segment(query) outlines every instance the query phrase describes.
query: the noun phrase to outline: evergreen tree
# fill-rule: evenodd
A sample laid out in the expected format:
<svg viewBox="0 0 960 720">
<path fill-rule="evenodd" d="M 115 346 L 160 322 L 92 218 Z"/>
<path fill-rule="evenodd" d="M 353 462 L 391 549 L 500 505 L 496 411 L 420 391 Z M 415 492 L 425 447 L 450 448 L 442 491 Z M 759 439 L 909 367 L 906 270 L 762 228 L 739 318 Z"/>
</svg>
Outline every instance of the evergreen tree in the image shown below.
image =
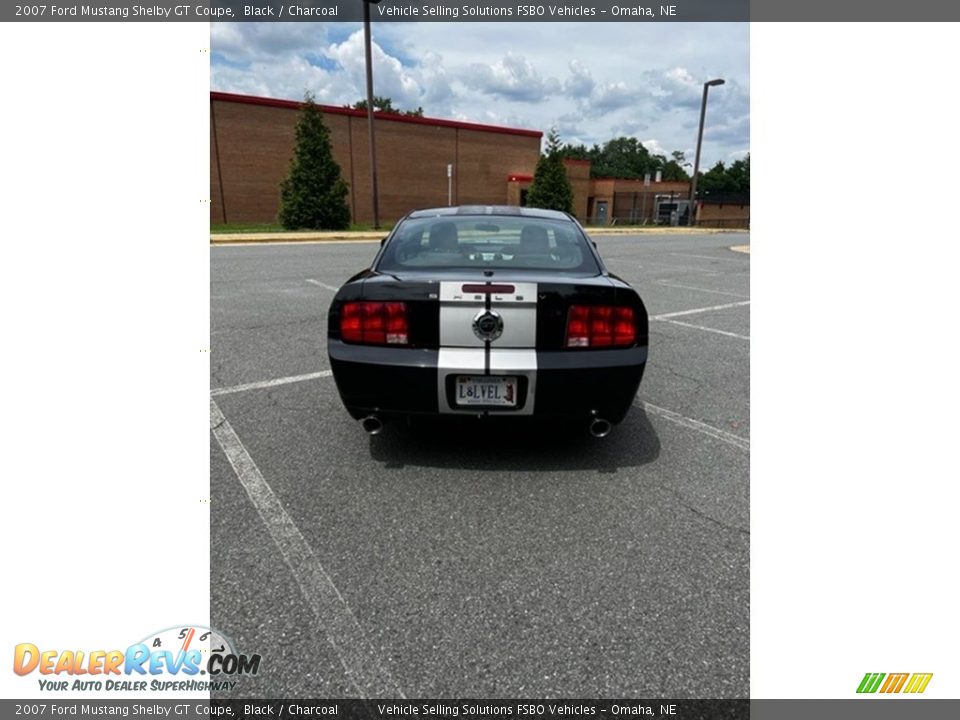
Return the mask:
<svg viewBox="0 0 960 720">
<path fill-rule="evenodd" d="M 527 197 L 527 206 L 557 210 L 569 213 L 573 213 L 573 192 L 563 163 L 560 140 L 555 128 L 551 128 L 548 134 L 546 151 L 538 161 L 533 181 Z"/>
<path fill-rule="evenodd" d="M 311 94 L 307 92 L 296 128 L 296 144 L 289 174 L 281 185 L 280 223 L 287 229 L 346 229 L 350 223 L 350 212 L 346 201 L 348 187 L 341 174 L 341 169 L 333 158 L 330 140 L 330 133 Z"/>
</svg>

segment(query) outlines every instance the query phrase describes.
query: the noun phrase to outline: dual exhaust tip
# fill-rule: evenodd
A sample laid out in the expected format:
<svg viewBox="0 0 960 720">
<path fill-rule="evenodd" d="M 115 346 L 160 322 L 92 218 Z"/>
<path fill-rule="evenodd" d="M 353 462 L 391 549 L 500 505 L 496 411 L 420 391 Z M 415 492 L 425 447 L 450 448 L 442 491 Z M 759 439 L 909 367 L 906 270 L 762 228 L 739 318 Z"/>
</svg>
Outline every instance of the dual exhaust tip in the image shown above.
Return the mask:
<svg viewBox="0 0 960 720">
<path fill-rule="evenodd" d="M 590 422 L 589 429 L 590 434 L 595 438 L 603 438 L 610 434 L 613 426 L 608 420 L 601 418 L 594 417 Z"/>
<path fill-rule="evenodd" d="M 613 425 L 607 420 L 602 418 L 594 417 L 590 422 L 589 427 L 589 431 L 592 436 L 596 438 L 603 438 L 610 434 Z M 359 421 L 362 428 L 368 435 L 373 436 L 382 432 L 383 428 L 383 422 L 379 416 L 375 415 L 368 415 Z"/>
<path fill-rule="evenodd" d="M 376 415 L 370 415 L 363 418 L 359 421 L 363 430 L 372 436 L 380 433 L 383 428 L 383 421 Z"/>
</svg>

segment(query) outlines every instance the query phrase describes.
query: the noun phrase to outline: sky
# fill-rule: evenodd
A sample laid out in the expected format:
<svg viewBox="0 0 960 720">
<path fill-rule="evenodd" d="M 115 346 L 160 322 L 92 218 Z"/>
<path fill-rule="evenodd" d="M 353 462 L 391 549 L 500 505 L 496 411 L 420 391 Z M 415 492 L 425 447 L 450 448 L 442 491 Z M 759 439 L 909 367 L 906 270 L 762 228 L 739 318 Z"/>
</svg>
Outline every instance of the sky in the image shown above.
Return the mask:
<svg viewBox="0 0 960 720">
<path fill-rule="evenodd" d="M 727 84 L 710 89 L 701 165 L 707 169 L 720 160 L 728 164 L 749 152 L 749 25 L 745 23 L 419 23 L 372 22 L 374 94 L 391 98 L 395 107 L 411 110 L 421 106 L 427 116 L 547 131 L 554 126 L 565 143 L 593 145 L 620 136 L 636 137 L 652 152 L 666 154 L 678 149 L 693 161 L 703 82 L 720 76 Z M 321 104 L 348 105 L 366 97 L 362 23 L 211 23 L 211 90 L 299 100 L 310 90 Z"/>
</svg>

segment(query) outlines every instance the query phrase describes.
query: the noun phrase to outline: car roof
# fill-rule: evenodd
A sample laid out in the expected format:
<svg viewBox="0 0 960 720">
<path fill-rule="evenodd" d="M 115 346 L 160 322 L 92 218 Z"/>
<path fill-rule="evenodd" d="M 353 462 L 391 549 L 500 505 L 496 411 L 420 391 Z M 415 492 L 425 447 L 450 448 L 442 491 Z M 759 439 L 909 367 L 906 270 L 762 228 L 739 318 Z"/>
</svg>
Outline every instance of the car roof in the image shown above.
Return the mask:
<svg viewBox="0 0 960 720">
<path fill-rule="evenodd" d="M 536 208 L 500 205 L 463 205 L 465 206 L 443 207 L 416 210 L 408 214 L 408 218 L 442 217 L 463 215 L 470 216 L 514 216 L 545 219 L 572 222 L 570 216 L 563 212 L 552 210 Z"/>
</svg>

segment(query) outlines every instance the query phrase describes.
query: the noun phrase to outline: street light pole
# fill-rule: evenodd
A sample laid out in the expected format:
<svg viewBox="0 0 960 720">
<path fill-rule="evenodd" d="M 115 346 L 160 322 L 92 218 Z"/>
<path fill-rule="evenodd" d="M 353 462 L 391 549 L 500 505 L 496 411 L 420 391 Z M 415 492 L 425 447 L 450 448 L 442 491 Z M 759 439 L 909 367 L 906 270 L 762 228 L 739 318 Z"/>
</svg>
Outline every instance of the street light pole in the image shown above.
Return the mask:
<svg viewBox="0 0 960 720">
<path fill-rule="evenodd" d="M 703 89 L 698 132 L 694 165 L 690 196 L 690 206 L 688 218 L 688 225 L 693 226 L 696 224 L 696 194 L 702 143 L 703 138 L 706 107 L 709 87 L 721 85 L 725 83 L 725 79 L 713 79 L 704 83 Z"/>
<path fill-rule="evenodd" d="M 374 121 L 372 61 L 370 17 L 370 4 L 379 2 L 381 0 L 362 0 L 363 7 L 366 75 L 367 107 L 370 164 L 372 189 L 373 229 L 380 229 L 379 213 L 377 167 Z"/>
</svg>

